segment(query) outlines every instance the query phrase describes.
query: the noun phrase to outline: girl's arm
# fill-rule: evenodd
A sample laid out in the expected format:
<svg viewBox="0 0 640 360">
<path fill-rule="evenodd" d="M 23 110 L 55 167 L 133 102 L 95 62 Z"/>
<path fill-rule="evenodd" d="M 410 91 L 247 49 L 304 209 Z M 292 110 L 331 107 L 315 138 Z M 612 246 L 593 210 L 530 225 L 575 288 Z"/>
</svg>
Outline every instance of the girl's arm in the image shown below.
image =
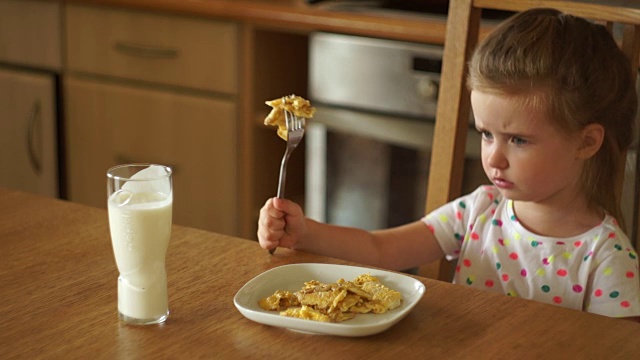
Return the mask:
<svg viewBox="0 0 640 360">
<path fill-rule="evenodd" d="M 320 223 L 305 217 L 303 212 L 299 205 L 289 200 L 273 198 L 267 201 L 261 210 L 257 235 L 261 246 L 267 250 L 278 246 L 303 250 L 323 255 L 394 270 L 402 270 L 425 264 L 442 258 L 444 255 L 433 234 L 421 220 L 402 226 L 389 229 L 370 232 L 364 230 Z"/>
<path fill-rule="evenodd" d="M 370 232 L 364 230 L 321 223 L 306 218 L 306 232 L 292 248 L 299 249 L 328 256 L 394 270 L 403 270 L 432 262 L 441 259 L 444 255 L 433 234 L 422 221 L 418 221 L 398 227 Z"/>
</svg>

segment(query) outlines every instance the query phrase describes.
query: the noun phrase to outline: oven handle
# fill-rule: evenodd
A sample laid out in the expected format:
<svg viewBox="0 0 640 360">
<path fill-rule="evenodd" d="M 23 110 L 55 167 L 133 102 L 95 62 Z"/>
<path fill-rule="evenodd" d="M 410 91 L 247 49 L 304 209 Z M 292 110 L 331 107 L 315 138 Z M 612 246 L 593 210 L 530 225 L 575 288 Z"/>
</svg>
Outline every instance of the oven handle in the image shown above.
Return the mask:
<svg viewBox="0 0 640 360">
<path fill-rule="evenodd" d="M 321 124 L 334 131 L 366 137 L 416 150 L 430 150 L 433 142 L 434 124 L 433 120 L 420 120 L 383 114 L 368 113 L 350 109 L 332 107 L 314 102 L 316 112 L 312 121 Z M 475 129 L 469 128 L 467 135 L 467 145 L 465 150 L 466 158 L 480 159 L 480 150 L 481 138 Z"/>
</svg>

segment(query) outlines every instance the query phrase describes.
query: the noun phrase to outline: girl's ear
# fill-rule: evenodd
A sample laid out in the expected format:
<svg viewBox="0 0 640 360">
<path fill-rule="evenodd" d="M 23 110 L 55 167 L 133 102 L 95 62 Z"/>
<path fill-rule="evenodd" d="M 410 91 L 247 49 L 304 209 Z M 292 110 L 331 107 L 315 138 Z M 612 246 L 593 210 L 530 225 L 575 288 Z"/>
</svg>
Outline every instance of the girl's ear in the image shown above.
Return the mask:
<svg viewBox="0 0 640 360">
<path fill-rule="evenodd" d="M 596 123 L 591 123 L 584 127 L 580 134 L 581 138 L 580 145 L 577 156 L 582 159 L 587 159 L 593 156 L 598 152 L 602 145 L 604 139 L 605 131 L 604 127 L 600 124 Z"/>
</svg>

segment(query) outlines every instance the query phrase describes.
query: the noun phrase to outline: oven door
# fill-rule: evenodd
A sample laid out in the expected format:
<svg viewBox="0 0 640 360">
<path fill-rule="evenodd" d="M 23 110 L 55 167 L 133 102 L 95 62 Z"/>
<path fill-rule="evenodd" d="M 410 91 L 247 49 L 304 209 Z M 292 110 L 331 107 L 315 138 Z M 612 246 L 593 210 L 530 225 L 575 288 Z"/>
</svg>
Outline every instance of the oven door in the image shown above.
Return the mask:
<svg viewBox="0 0 640 360">
<path fill-rule="evenodd" d="M 380 114 L 374 114 L 332 107 L 318 106 L 313 121 L 307 122 L 306 143 L 305 211 L 308 217 L 322 222 L 371 230 L 400 225 L 419 219 L 424 213 L 430 154 L 433 137 L 433 122 Z M 466 191 L 487 182 L 480 161 L 480 137 L 476 131 L 470 129 L 467 139 L 464 187 Z"/>
</svg>

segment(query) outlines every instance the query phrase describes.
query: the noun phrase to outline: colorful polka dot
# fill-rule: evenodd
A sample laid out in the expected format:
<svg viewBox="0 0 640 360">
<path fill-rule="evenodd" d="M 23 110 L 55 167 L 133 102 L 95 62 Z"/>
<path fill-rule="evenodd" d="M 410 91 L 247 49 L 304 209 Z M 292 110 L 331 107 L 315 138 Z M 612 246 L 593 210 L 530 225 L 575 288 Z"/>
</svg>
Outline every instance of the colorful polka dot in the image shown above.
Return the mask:
<svg viewBox="0 0 640 360">
<path fill-rule="evenodd" d="M 466 279 L 466 283 L 469 285 L 472 285 L 475 280 L 475 276 L 471 275 L 473 276 L 471 276 Z"/>
<path fill-rule="evenodd" d="M 502 227 L 503 224 L 501 220 L 499 219 L 495 219 L 492 221 L 492 225 L 500 227 Z"/>
<path fill-rule="evenodd" d="M 463 219 L 463 215 L 462 212 L 458 211 L 455 215 L 457 220 L 461 220 Z"/>
<path fill-rule="evenodd" d="M 511 297 L 516 297 L 518 296 L 516 292 L 513 290 L 511 290 L 507 292 L 507 295 Z"/>
<path fill-rule="evenodd" d="M 485 286 L 490 288 L 494 286 L 494 284 L 493 280 L 486 280 L 485 282 Z"/>
<path fill-rule="evenodd" d="M 454 235 L 455 239 L 459 241 L 463 239 L 463 236 L 462 235 L 458 233 L 454 233 Z"/>
<path fill-rule="evenodd" d="M 509 281 L 510 278 L 508 274 L 503 274 L 501 277 L 502 281 Z"/>
<path fill-rule="evenodd" d="M 547 273 L 546 272 L 543 268 L 539 268 L 538 270 L 537 268 L 536 275 L 541 276 L 543 276 Z"/>
<path fill-rule="evenodd" d="M 459 208 L 466 209 L 466 203 L 462 201 L 461 201 L 457 204 L 461 207 Z"/>
<path fill-rule="evenodd" d="M 615 244 L 614 248 L 619 251 L 623 250 L 622 249 L 622 246 L 618 244 Z"/>
<path fill-rule="evenodd" d="M 518 254 L 515 252 L 513 252 L 509 254 L 509 258 L 513 260 L 517 260 L 518 258 Z"/>
<path fill-rule="evenodd" d="M 568 273 L 566 269 L 561 269 L 557 270 L 556 274 L 561 277 L 563 277 L 567 276 Z"/>
<path fill-rule="evenodd" d="M 566 259 L 571 259 L 573 255 L 571 255 L 573 254 L 569 252 L 565 252 L 561 255 Z"/>
<path fill-rule="evenodd" d="M 501 266 L 501 263 L 497 262 L 499 263 L 496 263 L 496 269 L 499 270 L 500 270 Z"/>
<path fill-rule="evenodd" d="M 501 246 L 505 246 L 505 242 L 504 239 L 500 238 L 499 237 L 498 242 Z"/>
<path fill-rule="evenodd" d="M 429 224 L 427 224 L 427 226 L 429 230 L 431 233 L 435 233 L 435 229 L 433 225 Z"/>
<path fill-rule="evenodd" d="M 611 298 L 616 298 L 621 294 L 617 291 L 614 291 L 610 293 L 609 296 Z"/>
<path fill-rule="evenodd" d="M 448 216 L 447 216 L 443 214 L 439 216 L 439 220 L 444 223 L 447 223 L 449 219 Z"/>
<path fill-rule="evenodd" d="M 562 297 L 558 296 L 554 296 L 553 299 L 552 299 L 555 304 L 561 304 L 563 300 Z"/>
<path fill-rule="evenodd" d="M 635 260 L 637 257 L 636 253 L 632 252 L 631 252 L 628 254 L 630 258 Z"/>
<path fill-rule="evenodd" d="M 522 277 L 526 277 L 527 275 L 528 274 L 526 269 L 522 269 L 520 273 L 520 274 Z"/>
<path fill-rule="evenodd" d="M 541 288 L 541 289 L 544 293 L 548 293 L 551 289 L 550 286 L 546 285 L 543 285 Z"/>
<path fill-rule="evenodd" d="M 632 271 L 627 271 L 625 275 L 628 278 L 633 278 L 635 277 L 635 273 Z"/>
<path fill-rule="evenodd" d="M 597 297 L 599 297 L 603 295 L 603 290 L 599 289 L 596 289 L 594 292 L 594 296 Z"/>
<path fill-rule="evenodd" d="M 603 274 L 607 276 L 611 275 L 613 271 L 611 267 L 607 267 L 603 270 Z"/>
<path fill-rule="evenodd" d="M 480 238 L 479 234 L 475 232 L 471 233 L 471 239 L 475 241 L 479 240 Z"/>
<path fill-rule="evenodd" d="M 626 301 L 622 301 L 620 304 L 621 307 L 626 308 L 630 307 L 631 303 L 630 305 L 630 302 L 625 300 Z"/>
<path fill-rule="evenodd" d="M 464 259 L 463 261 L 463 265 L 466 267 L 470 267 L 472 264 L 471 260 L 467 259 Z"/>
<path fill-rule="evenodd" d="M 579 247 L 583 244 L 582 241 L 575 241 L 574 244 L 575 247 Z"/>
<path fill-rule="evenodd" d="M 576 293 L 582 293 L 583 289 L 583 287 L 581 285 L 577 284 L 575 285 L 573 285 L 572 290 Z"/>
<path fill-rule="evenodd" d="M 541 244 L 539 241 L 534 240 L 532 241 L 531 242 L 531 246 L 535 248 L 536 247 Z"/>
</svg>

